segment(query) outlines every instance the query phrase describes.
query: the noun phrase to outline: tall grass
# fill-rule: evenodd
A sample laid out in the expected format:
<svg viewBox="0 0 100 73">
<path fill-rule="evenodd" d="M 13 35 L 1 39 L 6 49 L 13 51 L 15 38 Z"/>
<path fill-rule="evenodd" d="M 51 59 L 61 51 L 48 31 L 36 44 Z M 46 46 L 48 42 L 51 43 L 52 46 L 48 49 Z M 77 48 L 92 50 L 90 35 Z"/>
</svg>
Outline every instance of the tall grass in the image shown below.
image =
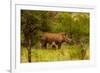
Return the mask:
<svg viewBox="0 0 100 73">
<path fill-rule="evenodd" d="M 71 60 L 69 61 L 74 60 L 89 60 L 90 55 L 88 54 L 90 54 L 89 51 L 89 45 L 88 44 L 84 44 L 84 46 L 76 45 L 77 44 L 72 45 L 68 45 L 62 44 L 62 45 L 61 49 L 51 48 L 50 47 L 47 49 L 40 48 L 42 49 L 38 48 L 32 48 L 31 53 L 31 61 L 34 62 L 41 62 L 56 61 L 60 61 Z M 22 47 L 21 50 L 21 62 L 23 63 L 27 63 L 28 61 L 28 53 L 26 48 Z"/>
</svg>

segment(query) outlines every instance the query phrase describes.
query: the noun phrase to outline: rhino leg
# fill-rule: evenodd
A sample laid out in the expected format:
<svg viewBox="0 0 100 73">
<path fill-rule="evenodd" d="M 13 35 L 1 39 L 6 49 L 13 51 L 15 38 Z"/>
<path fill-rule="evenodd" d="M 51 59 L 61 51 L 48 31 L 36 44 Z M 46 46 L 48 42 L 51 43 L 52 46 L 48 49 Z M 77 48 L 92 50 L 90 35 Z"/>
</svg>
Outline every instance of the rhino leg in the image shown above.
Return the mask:
<svg viewBox="0 0 100 73">
<path fill-rule="evenodd" d="M 57 46 L 55 42 L 52 42 L 52 48 L 56 48 Z"/>
<path fill-rule="evenodd" d="M 47 49 L 45 48 L 47 48 L 47 43 L 45 41 L 43 44 L 43 48 Z"/>
<path fill-rule="evenodd" d="M 54 43 L 57 45 L 58 49 L 62 48 L 61 47 L 61 42 L 58 42 L 58 41 Z"/>
<path fill-rule="evenodd" d="M 61 43 L 58 43 L 58 49 L 61 49 Z"/>
<path fill-rule="evenodd" d="M 41 41 L 41 48 L 45 48 L 46 50 L 47 46 L 47 42 L 45 41 Z"/>
</svg>

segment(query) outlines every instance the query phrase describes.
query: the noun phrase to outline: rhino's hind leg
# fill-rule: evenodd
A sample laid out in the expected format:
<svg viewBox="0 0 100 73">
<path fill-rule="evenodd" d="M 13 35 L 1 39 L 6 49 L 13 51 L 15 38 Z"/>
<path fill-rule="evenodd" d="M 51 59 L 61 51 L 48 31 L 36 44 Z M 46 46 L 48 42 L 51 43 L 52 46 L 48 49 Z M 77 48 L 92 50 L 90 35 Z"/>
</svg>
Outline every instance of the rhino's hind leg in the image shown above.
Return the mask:
<svg viewBox="0 0 100 73">
<path fill-rule="evenodd" d="M 48 48 L 47 47 L 47 43 L 44 43 L 43 46 L 44 49 Z"/>
<path fill-rule="evenodd" d="M 42 49 L 46 49 L 47 47 L 47 43 L 45 42 L 41 42 L 41 47 Z"/>
</svg>

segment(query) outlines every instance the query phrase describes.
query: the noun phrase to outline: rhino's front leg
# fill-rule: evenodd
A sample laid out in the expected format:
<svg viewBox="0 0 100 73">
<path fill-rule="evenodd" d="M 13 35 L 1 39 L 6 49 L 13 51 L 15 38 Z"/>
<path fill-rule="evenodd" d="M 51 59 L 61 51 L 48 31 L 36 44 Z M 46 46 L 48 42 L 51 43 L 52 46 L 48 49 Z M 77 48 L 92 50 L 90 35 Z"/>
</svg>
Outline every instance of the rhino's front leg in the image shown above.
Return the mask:
<svg viewBox="0 0 100 73">
<path fill-rule="evenodd" d="M 61 49 L 61 43 L 58 43 L 58 49 Z"/>
<path fill-rule="evenodd" d="M 58 49 L 61 49 L 61 42 L 57 42 L 56 44 L 58 45 Z"/>
<path fill-rule="evenodd" d="M 52 42 L 52 48 L 57 48 L 57 46 L 55 42 Z"/>
</svg>

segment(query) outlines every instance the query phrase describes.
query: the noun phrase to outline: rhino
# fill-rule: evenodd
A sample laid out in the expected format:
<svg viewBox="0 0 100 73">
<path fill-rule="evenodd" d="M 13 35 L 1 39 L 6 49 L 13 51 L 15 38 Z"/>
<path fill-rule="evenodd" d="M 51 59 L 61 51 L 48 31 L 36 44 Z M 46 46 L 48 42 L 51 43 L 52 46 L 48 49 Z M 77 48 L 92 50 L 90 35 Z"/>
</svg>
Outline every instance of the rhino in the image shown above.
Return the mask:
<svg viewBox="0 0 100 73">
<path fill-rule="evenodd" d="M 41 44 L 42 48 L 47 48 L 47 44 L 52 44 L 52 48 L 55 47 L 55 43 L 58 47 L 59 50 L 61 48 L 61 44 L 64 42 L 69 43 L 71 43 L 72 39 L 67 36 L 69 35 L 67 35 L 63 32 L 56 33 L 50 32 L 44 32 L 40 39 Z"/>
</svg>

